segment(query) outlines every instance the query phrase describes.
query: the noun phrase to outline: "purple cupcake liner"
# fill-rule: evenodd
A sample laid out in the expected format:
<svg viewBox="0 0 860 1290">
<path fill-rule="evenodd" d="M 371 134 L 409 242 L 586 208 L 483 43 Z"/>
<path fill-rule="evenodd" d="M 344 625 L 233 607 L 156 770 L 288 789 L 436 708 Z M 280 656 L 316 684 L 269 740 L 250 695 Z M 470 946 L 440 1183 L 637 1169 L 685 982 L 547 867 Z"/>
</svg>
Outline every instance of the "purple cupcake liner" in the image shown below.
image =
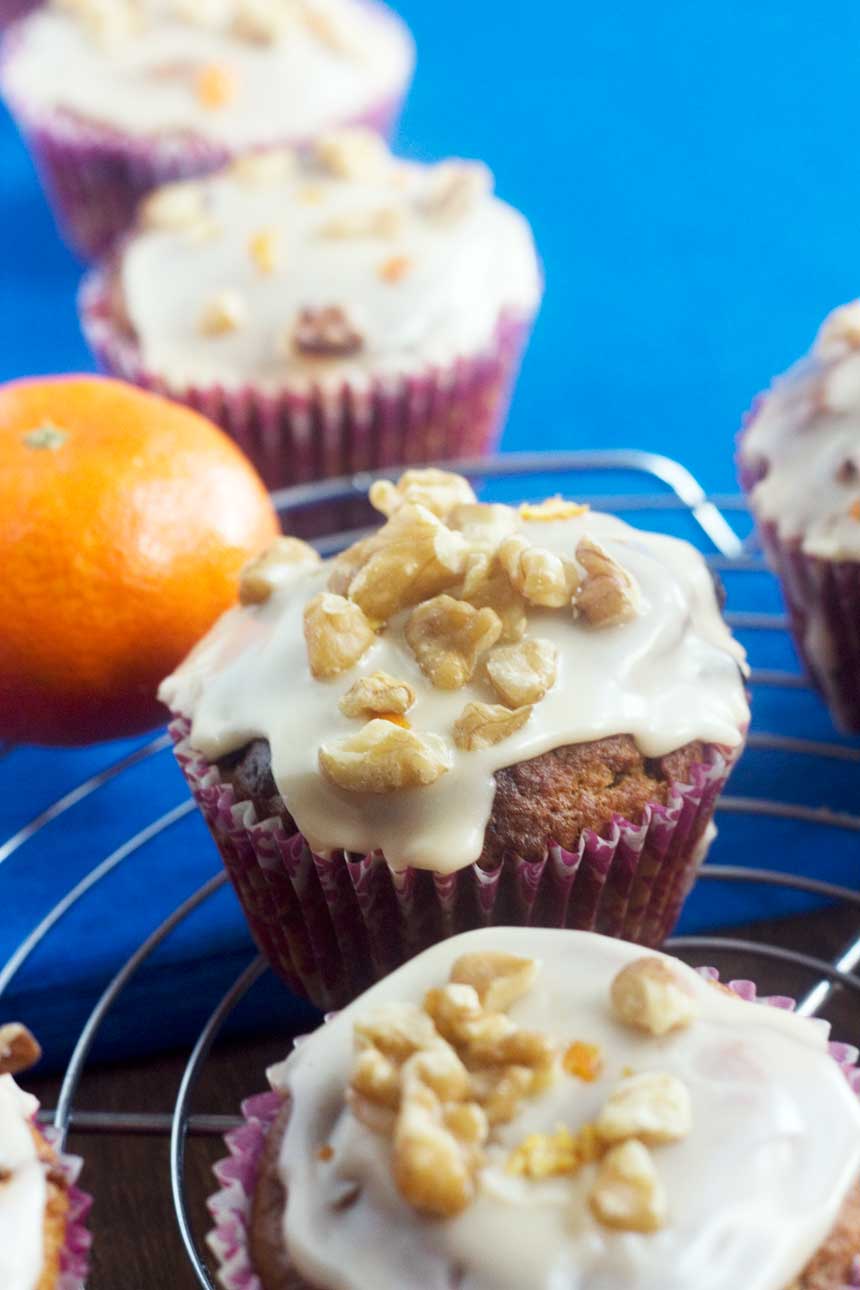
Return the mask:
<svg viewBox="0 0 860 1290">
<path fill-rule="evenodd" d="M 239 155 L 239 151 L 192 134 L 136 138 L 106 124 L 83 120 L 66 110 L 35 108 L 24 95 L 12 93 L 7 71 L 26 32 L 24 23 L 7 32 L 0 61 L 0 88 L 32 154 L 60 231 L 72 249 L 85 259 L 95 259 L 104 254 L 132 222 L 138 203 L 149 191 L 166 183 L 193 178 L 221 168 Z M 364 125 L 389 138 L 397 124 L 408 86 L 408 76 L 398 91 L 352 117 L 331 122 L 331 126 Z M 288 138 L 281 142 L 291 147 L 308 140 Z M 385 8 L 374 0 L 366 0 L 376 10 Z M 384 9 L 392 22 L 399 22 L 390 10 Z"/>
<path fill-rule="evenodd" d="M 83 1164 L 82 1158 L 61 1152 L 54 1146 L 57 1136 L 52 1128 L 38 1130 L 56 1154 L 56 1164 L 65 1179 L 68 1190 L 68 1206 L 65 1241 L 60 1254 L 60 1273 L 56 1290 L 84 1290 L 89 1270 L 89 1255 L 92 1239 L 86 1221 L 92 1206 L 92 1198 L 76 1186 Z"/>
<path fill-rule="evenodd" d="M 270 1091 L 248 1098 L 240 1105 L 244 1122 L 224 1137 L 229 1155 L 212 1167 L 220 1188 L 206 1204 L 215 1226 L 206 1239 L 217 1263 L 217 1276 L 225 1290 L 265 1290 L 252 1265 L 250 1250 L 250 1225 L 252 1204 L 266 1140 L 285 1103 L 280 1093 Z M 852 1090 L 860 1097 L 860 1070 L 857 1066 L 860 1053 L 856 1047 L 832 1041 L 828 1046 L 832 1057 L 840 1065 Z M 797 1005 L 793 999 L 781 996 L 759 997 L 755 983 L 746 980 L 728 981 L 728 988 L 746 1001 L 793 1011 Z M 845 1290 L 860 1286 L 860 1251 L 853 1264 Z M 698 971 L 709 979 L 719 983 L 719 973 L 715 968 L 703 967 Z M 300 1290 L 304 1283 L 296 1276 L 296 1290 Z"/>
<path fill-rule="evenodd" d="M 41 4 L 43 0 L 0 0 L 0 31 L 34 10 Z"/>
<path fill-rule="evenodd" d="M 860 733 L 860 561 L 831 560 L 804 553 L 801 538 L 785 539 L 775 522 L 755 513 L 755 504 L 751 502 L 758 533 L 769 565 L 780 582 L 793 640 L 808 677 L 826 702 L 835 723 L 845 733 Z M 741 485 L 748 497 L 767 472 L 767 461 L 746 461 L 738 457 L 738 474 Z M 744 429 L 750 425 L 756 414 L 757 402 L 745 419 Z"/>
<path fill-rule="evenodd" d="M 497 445 L 533 318 L 503 312 L 489 346 L 476 355 L 457 358 L 445 368 L 421 366 L 412 374 L 371 381 L 366 388 L 307 386 L 262 392 L 250 385 L 231 390 L 220 386 L 176 387 L 144 366 L 137 342 L 115 321 L 106 270 L 94 269 L 85 278 L 78 301 L 83 332 L 101 371 L 187 405 L 216 423 L 238 443 L 271 489 L 364 471 L 488 454 Z M 329 506 L 327 516 L 314 515 L 321 532 L 325 522 L 347 521 L 343 507 Z"/>
<path fill-rule="evenodd" d="M 706 852 L 715 805 L 737 753 L 707 746 L 702 764 L 693 766 L 689 784 L 672 784 L 667 804 L 649 804 L 636 825 L 616 815 L 604 836 L 585 830 L 575 852 L 550 843 L 542 861 L 527 861 L 511 853 L 492 871 L 474 864 L 455 874 L 439 874 L 413 869 L 393 872 L 380 852 L 363 855 L 336 853 L 328 858 L 315 854 L 298 831 L 290 832 L 279 817 L 259 821 L 252 803 L 236 800 L 232 786 L 221 781 L 219 771 L 189 745 L 189 723 L 181 717 L 171 724 L 175 755 L 214 838 L 258 946 L 288 987 L 323 1009 L 342 1007 L 374 982 L 428 946 L 457 933 L 488 925 L 544 926 L 594 931 L 654 948 L 672 931 Z"/>
</svg>

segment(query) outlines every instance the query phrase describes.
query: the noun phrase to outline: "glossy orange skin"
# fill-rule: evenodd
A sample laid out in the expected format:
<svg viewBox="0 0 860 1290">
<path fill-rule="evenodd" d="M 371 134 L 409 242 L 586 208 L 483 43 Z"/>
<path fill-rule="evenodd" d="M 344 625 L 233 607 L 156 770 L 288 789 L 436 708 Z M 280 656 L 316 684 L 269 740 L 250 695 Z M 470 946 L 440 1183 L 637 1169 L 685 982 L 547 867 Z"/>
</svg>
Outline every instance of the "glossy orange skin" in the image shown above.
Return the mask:
<svg viewBox="0 0 860 1290">
<path fill-rule="evenodd" d="M 118 381 L 86 376 L 18 381 L 0 388 L 0 738 L 27 743 L 80 744 L 138 732 L 161 722 L 166 715 L 156 698 L 157 686 L 236 597 L 239 569 L 279 532 L 277 518 L 261 480 L 232 441 L 199 414 Z"/>
</svg>

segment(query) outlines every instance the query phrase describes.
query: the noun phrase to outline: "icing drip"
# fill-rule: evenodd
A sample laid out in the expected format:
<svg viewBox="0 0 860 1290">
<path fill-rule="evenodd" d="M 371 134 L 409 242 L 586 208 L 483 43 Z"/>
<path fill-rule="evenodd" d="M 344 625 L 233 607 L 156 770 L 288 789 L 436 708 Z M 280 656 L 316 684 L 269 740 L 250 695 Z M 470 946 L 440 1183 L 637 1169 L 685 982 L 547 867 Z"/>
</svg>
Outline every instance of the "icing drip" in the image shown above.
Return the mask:
<svg viewBox="0 0 860 1290">
<path fill-rule="evenodd" d="M 9 1074 L 0 1077 L 0 1284 L 4 1290 L 35 1290 L 39 1281 L 43 1260 L 43 1227 L 47 1193 L 45 1171 L 39 1160 L 30 1125 L 38 1106 L 35 1099 L 21 1090 Z"/>
</svg>

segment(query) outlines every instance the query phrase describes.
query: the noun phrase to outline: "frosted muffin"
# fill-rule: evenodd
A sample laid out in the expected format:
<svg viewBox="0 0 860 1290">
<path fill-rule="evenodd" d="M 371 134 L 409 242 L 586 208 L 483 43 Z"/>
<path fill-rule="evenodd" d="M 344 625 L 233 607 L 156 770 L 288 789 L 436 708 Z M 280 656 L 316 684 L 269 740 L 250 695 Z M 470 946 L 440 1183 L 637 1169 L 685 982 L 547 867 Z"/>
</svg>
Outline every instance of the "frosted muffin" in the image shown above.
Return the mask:
<svg viewBox="0 0 860 1290">
<path fill-rule="evenodd" d="M 39 1060 L 40 1051 L 32 1036 L 19 1024 L 0 1025 L 0 1284 L 4 1290 L 82 1290 L 86 1276 L 89 1235 L 83 1224 L 91 1202 L 74 1185 L 81 1163 L 56 1151 L 37 1126 L 35 1118 L 39 1103 L 18 1086 L 13 1077 Z"/>
<path fill-rule="evenodd" d="M 101 253 L 129 223 L 141 195 L 162 183 L 210 171 L 232 158 L 268 146 L 309 140 L 323 130 L 359 122 L 387 132 L 393 125 L 410 78 L 414 59 L 412 40 L 400 20 L 376 0 L 53 0 L 10 30 L 3 52 L 2 81 L 4 94 L 32 148 L 59 221 L 71 243 L 87 257 Z"/>
<path fill-rule="evenodd" d="M 795 641 L 810 678 L 826 700 L 836 723 L 846 732 L 860 731 L 860 444 L 860 301 L 835 310 L 823 325 L 810 355 L 780 379 L 756 402 L 739 441 L 739 469 L 768 559 L 781 582 Z"/>
<path fill-rule="evenodd" d="M 158 191 L 147 201 L 129 238 L 106 268 L 93 271 L 82 293 L 82 320 L 90 345 L 103 369 L 201 409 L 237 439 L 272 487 L 365 469 L 469 455 L 487 450 L 496 441 L 528 330 L 541 298 L 541 277 L 529 225 L 521 215 L 493 195 L 491 173 L 481 164 L 453 161 L 427 166 L 396 159 L 378 137 L 360 129 L 325 135 L 304 155 L 281 151 L 250 158 L 211 178 Z"/>
<path fill-rule="evenodd" d="M 749 717 L 742 674 L 743 652 L 723 623 L 705 560 L 689 545 L 556 498 L 537 506 L 481 505 L 464 478 L 429 470 L 374 484 L 370 500 L 390 518 L 378 532 L 326 563 L 296 539 L 282 539 L 242 578 L 242 605 L 226 615 L 159 692 L 176 715 L 177 756 L 217 842 L 257 940 L 283 978 L 321 1006 L 339 1005 L 427 944 L 460 930 L 493 922 L 585 927 L 656 945 L 673 927 L 707 845 L 715 801 L 740 750 Z"/>
<path fill-rule="evenodd" d="M 246 1103 L 247 1124 L 228 1139 L 232 1157 L 216 1170 L 225 1186 L 210 1206 L 217 1225 L 211 1239 L 226 1290 L 403 1287 L 475 1290 L 647 1290 L 839 1290 L 856 1283 L 860 1250 L 860 1110 L 857 1072 L 845 1063 L 857 1054 L 827 1042 L 827 1026 L 744 1000 L 675 960 L 590 934 L 532 929 L 483 929 L 440 944 L 400 969 L 302 1042 L 285 1062 L 268 1071 L 273 1093 Z"/>
</svg>

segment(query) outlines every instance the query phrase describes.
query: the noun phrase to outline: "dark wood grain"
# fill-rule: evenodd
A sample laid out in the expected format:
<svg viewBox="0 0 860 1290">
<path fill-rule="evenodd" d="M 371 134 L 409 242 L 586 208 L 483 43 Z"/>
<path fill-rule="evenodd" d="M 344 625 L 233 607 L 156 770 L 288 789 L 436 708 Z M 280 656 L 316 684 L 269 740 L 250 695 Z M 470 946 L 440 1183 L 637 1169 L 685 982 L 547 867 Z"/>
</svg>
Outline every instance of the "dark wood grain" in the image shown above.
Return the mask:
<svg viewBox="0 0 860 1290">
<path fill-rule="evenodd" d="M 97 1196 L 92 1223 L 95 1236 L 91 1290 L 194 1290 L 198 1284 L 181 1246 L 170 1197 L 167 1138 L 73 1135 L 69 1147 L 86 1157 L 83 1185 Z M 144 1062 L 108 1068 L 92 1068 L 85 1073 L 76 1106 L 84 1110 L 169 1111 L 173 1105 L 187 1054 L 175 1054 Z M 205 1067 L 191 1110 L 210 1113 L 235 1113 L 241 1099 L 265 1088 L 265 1067 L 286 1055 L 291 1036 L 284 1034 L 218 1045 Z M 732 930 L 731 935 L 793 948 L 831 961 L 860 930 L 858 912 L 830 910 L 809 917 L 765 923 Z M 813 984 L 808 974 L 753 956 L 708 953 L 707 960 L 720 968 L 724 978 L 754 978 L 765 993 L 801 994 Z M 225 1151 L 219 1138 L 197 1138 L 189 1141 L 186 1179 L 190 1210 L 199 1237 L 207 1230 L 205 1198 L 213 1189 L 211 1166 Z M 825 1011 L 838 1038 L 860 1044 L 860 1006 L 856 995 L 837 990 Z M 32 1088 L 49 1107 L 56 1099 L 58 1080 L 33 1081 Z M 700 962 L 702 955 L 687 956 L 691 961 Z"/>
</svg>

